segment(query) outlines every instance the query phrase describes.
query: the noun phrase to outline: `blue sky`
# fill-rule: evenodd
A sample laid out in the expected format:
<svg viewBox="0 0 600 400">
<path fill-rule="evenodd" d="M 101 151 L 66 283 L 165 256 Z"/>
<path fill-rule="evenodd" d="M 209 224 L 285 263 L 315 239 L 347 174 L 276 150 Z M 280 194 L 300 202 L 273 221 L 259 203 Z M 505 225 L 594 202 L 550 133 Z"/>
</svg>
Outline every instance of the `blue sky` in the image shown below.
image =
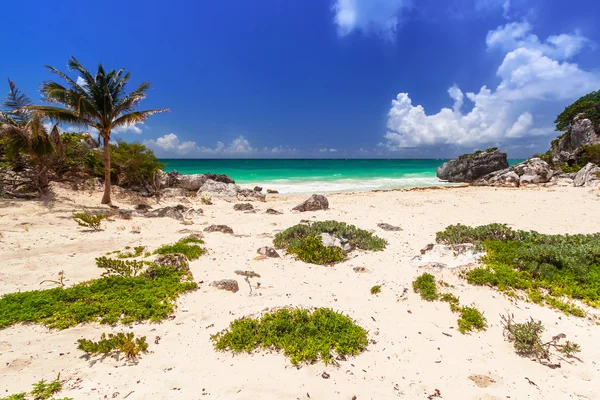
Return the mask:
<svg viewBox="0 0 600 400">
<path fill-rule="evenodd" d="M 552 127 L 556 114 L 579 96 L 600 88 L 600 27 L 597 23 L 600 3 L 593 0 L 553 1 L 531 0 L 287 0 L 174 1 L 166 3 L 152 0 L 104 1 L 100 9 L 97 3 L 65 0 L 57 2 L 37 1 L 3 3 L 2 36 L 11 43 L 0 66 L 0 77 L 9 77 L 35 100 L 39 99 L 38 84 L 54 77 L 42 67 L 47 64 L 66 70 L 66 61 L 72 54 L 92 70 L 100 61 L 108 68 L 126 68 L 132 72 L 133 84 L 149 79 L 153 85 L 143 108 L 171 108 L 171 113 L 154 116 L 146 124 L 115 132 L 115 138 L 146 143 L 160 156 L 195 157 L 380 157 L 440 158 L 498 145 L 516 159 L 545 151 L 556 134 Z"/>
</svg>

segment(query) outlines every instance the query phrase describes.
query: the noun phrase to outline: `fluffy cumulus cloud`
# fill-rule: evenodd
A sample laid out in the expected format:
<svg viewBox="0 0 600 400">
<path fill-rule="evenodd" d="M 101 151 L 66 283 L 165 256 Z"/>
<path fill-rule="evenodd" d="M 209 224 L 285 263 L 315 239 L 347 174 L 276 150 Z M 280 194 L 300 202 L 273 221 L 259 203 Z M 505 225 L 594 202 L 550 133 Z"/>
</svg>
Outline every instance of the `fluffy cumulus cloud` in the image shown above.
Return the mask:
<svg viewBox="0 0 600 400">
<path fill-rule="evenodd" d="M 242 157 L 252 157 L 269 155 L 288 154 L 296 151 L 296 149 L 282 146 L 278 146 L 271 148 L 266 147 L 261 150 L 253 147 L 245 137 L 239 136 L 227 144 L 220 141 L 217 142 L 215 147 L 211 147 L 199 146 L 195 141 L 181 141 L 176 134 L 170 133 L 156 139 L 146 140 L 142 143 L 150 148 L 160 157 Z"/>
<path fill-rule="evenodd" d="M 447 91 L 453 102 L 453 108 L 444 108 L 434 114 L 427 114 L 421 105 L 413 105 L 408 93 L 399 93 L 389 109 L 385 147 L 391 150 L 430 146 L 441 146 L 446 145 L 467 147 L 488 144 L 502 144 L 514 139 L 525 139 L 543 135 L 554 135 L 552 122 L 557 113 L 568 104 L 582 95 L 597 89 L 600 84 L 600 73 L 583 70 L 570 59 L 591 43 L 578 33 L 555 35 L 542 40 L 532 33 L 532 28 L 527 22 L 506 24 L 488 33 L 486 43 L 489 51 L 501 51 L 506 54 L 496 73 L 501 82 L 494 90 L 484 86 L 477 92 L 464 93 L 456 84 Z"/>
<path fill-rule="evenodd" d="M 334 153 L 338 151 L 337 149 L 333 148 L 322 148 L 317 151 L 320 153 Z"/>
<path fill-rule="evenodd" d="M 374 32 L 388 39 L 393 40 L 395 36 L 397 27 L 400 21 L 400 16 L 403 9 L 410 7 L 412 0 L 336 0 L 333 7 L 334 15 L 334 20 L 338 28 L 338 32 L 340 36 L 344 36 L 356 30 L 366 33 Z"/>
<path fill-rule="evenodd" d="M 134 125 L 124 126 L 113 128 L 112 131 L 113 134 L 123 134 L 128 133 L 141 134 L 142 130 L 138 123 Z"/>
</svg>

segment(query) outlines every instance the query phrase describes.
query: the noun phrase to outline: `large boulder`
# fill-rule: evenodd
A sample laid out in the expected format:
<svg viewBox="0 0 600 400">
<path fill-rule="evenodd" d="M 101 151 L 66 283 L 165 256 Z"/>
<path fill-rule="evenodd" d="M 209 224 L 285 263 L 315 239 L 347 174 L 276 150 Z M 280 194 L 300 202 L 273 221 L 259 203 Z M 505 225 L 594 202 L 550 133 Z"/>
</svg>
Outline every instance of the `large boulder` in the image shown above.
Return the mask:
<svg viewBox="0 0 600 400">
<path fill-rule="evenodd" d="M 592 163 L 589 163 L 577 173 L 573 181 L 575 187 L 580 187 L 584 186 L 589 187 L 596 187 L 600 185 L 600 167 L 599 167 Z"/>
<path fill-rule="evenodd" d="M 182 221 L 182 220 L 201 216 L 203 214 L 203 210 L 199 208 L 197 209 L 187 207 L 181 204 L 174 206 L 169 206 L 162 208 L 142 213 L 143 216 L 153 218 L 171 218 Z"/>
<path fill-rule="evenodd" d="M 309 211 L 326 210 L 330 207 L 326 196 L 313 194 L 311 197 L 299 205 L 293 208 L 293 210 L 303 212 Z"/>
<path fill-rule="evenodd" d="M 578 115 L 573 122 L 570 130 L 558 138 L 552 141 L 550 152 L 552 162 L 556 164 L 561 163 L 566 163 L 572 165 L 578 162 L 578 150 L 583 146 L 600 144 L 600 133 L 595 130 L 593 123 L 590 119 L 581 117 L 583 115 Z"/>
<path fill-rule="evenodd" d="M 244 201 L 266 201 L 266 196 L 260 192 L 249 189 L 244 189 L 233 183 L 220 182 L 209 179 L 207 179 L 198 190 L 196 196 L 199 197 L 209 196 L 212 198 L 220 198 Z"/>
<path fill-rule="evenodd" d="M 196 191 L 208 180 L 204 174 L 182 174 L 177 176 L 175 185 L 186 190 L 191 191 Z"/>
<path fill-rule="evenodd" d="M 552 178 L 553 172 L 548 164 L 544 161 L 538 158 L 532 158 L 523 162 L 502 170 L 493 172 L 478 179 L 471 184 L 475 186 L 516 187 L 524 185 L 546 183 Z"/>
<path fill-rule="evenodd" d="M 600 143 L 600 137 L 595 131 L 592 121 L 586 118 L 580 118 L 573 122 L 569 135 L 571 148 L 576 149 L 582 146 L 587 145 L 592 145 Z"/>
<path fill-rule="evenodd" d="M 497 149 L 493 150 L 462 155 L 443 164 L 435 170 L 438 178 L 449 182 L 465 182 L 470 183 L 487 174 L 507 168 L 508 168 L 507 155 Z"/>
</svg>

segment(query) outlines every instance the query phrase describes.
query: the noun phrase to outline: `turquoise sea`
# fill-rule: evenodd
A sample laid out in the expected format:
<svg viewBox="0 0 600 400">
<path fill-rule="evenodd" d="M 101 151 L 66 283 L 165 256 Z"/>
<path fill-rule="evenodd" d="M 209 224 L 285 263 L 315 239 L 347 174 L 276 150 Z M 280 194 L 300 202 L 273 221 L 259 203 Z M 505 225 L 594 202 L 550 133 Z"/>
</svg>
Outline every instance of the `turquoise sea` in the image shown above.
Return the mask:
<svg viewBox="0 0 600 400">
<path fill-rule="evenodd" d="M 228 175 L 243 187 L 261 186 L 265 189 L 273 189 L 283 193 L 296 193 L 366 191 L 377 189 L 390 189 L 450 185 L 437 179 L 435 169 L 447 160 L 421 159 L 162 159 L 161 161 L 167 164 L 165 171 L 176 170 L 181 173 L 187 174 L 208 172 Z"/>
</svg>

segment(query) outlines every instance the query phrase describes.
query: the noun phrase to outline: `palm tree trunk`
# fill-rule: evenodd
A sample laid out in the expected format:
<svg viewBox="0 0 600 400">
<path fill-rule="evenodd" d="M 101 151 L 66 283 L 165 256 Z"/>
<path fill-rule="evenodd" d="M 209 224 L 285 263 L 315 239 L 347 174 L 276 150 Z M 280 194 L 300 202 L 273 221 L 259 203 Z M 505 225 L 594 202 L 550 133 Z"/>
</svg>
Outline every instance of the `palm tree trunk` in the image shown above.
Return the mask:
<svg viewBox="0 0 600 400">
<path fill-rule="evenodd" d="M 105 171 L 105 180 L 104 184 L 105 187 L 103 197 L 101 203 L 104 204 L 111 204 L 111 188 L 110 157 L 110 153 L 109 136 L 105 134 L 102 135 L 103 141 L 104 167 Z"/>
</svg>

